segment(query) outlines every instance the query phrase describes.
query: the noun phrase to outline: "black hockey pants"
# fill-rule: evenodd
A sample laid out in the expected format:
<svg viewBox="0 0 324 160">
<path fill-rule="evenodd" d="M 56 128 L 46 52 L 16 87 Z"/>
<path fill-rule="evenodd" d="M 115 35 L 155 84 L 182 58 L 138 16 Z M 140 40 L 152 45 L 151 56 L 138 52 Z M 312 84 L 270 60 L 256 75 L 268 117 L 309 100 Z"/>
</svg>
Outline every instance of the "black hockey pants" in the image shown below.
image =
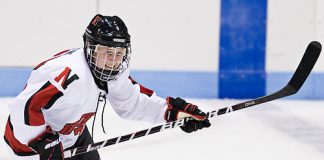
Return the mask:
<svg viewBox="0 0 324 160">
<path fill-rule="evenodd" d="M 79 137 L 74 145 L 64 150 L 69 150 L 74 148 L 84 146 L 89 144 L 93 144 L 94 143 L 89 131 L 87 127 L 86 126 L 83 132 Z M 67 160 L 100 160 L 100 158 L 99 154 L 97 150 L 83 154 L 74 156 L 70 158 L 64 159 Z"/>
</svg>

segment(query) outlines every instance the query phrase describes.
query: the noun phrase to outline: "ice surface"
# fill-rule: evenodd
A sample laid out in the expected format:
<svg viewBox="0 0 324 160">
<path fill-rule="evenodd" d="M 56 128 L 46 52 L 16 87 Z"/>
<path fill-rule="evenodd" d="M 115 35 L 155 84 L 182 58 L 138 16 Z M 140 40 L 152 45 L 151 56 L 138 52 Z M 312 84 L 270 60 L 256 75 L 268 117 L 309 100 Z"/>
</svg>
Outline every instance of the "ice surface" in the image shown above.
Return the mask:
<svg viewBox="0 0 324 160">
<path fill-rule="evenodd" d="M 109 159 L 116 160 L 127 160 L 131 159 L 152 160 L 178 159 L 189 160 L 205 159 L 218 160 L 272 160 L 276 159 L 295 160 L 324 160 L 324 101 L 307 101 L 285 100 L 278 100 L 228 114 L 211 119 L 212 126 L 208 129 L 203 130 L 199 132 L 188 134 L 183 132 L 179 129 L 170 130 L 107 147 L 99 150 L 103 160 Z M 122 135 L 153 126 L 154 125 L 148 123 L 123 120 L 116 116 L 112 109 L 107 106 L 105 113 L 104 123 L 107 135 L 103 134 L 101 128 L 100 119 L 101 111 L 97 117 L 94 136 L 95 141 L 99 141 Z M 242 100 L 209 100 L 187 99 L 187 100 L 200 106 L 206 111 L 209 111 L 236 104 Z M 4 130 L 5 124 L 8 114 L 7 104 L 13 99 L 9 98 L 1 98 L 0 101 L 1 110 L 0 115 L 0 121 L 1 129 Z M 0 160 L 10 159 L 6 151 L 6 144 L 1 137 L 0 146 Z M 88 123 L 91 127 L 92 119 Z"/>
</svg>

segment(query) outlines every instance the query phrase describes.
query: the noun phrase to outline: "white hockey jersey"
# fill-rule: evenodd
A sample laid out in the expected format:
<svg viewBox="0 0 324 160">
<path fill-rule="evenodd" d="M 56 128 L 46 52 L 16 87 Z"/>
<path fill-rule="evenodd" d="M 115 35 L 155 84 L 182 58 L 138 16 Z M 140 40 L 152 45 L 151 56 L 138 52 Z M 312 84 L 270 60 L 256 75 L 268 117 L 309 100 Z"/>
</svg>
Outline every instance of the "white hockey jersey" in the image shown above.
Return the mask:
<svg viewBox="0 0 324 160">
<path fill-rule="evenodd" d="M 13 101 L 9 106 L 10 114 L 6 127 L 5 136 L 6 141 L 16 155 L 26 156 L 35 154 L 27 145 L 30 140 L 36 137 L 45 130 L 48 125 L 52 130 L 58 132 L 64 149 L 73 145 L 85 127 L 85 123 L 96 113 L 97 102 L 102 94 L 108 100 L 117 114 L 126 119 L 148 121 L 154 123 L 159 123 L 164 122 L 164 113 L 166 109 L 166 101 L 135 82 L 129 76 L 129 69 L 126 69 L 116 80 L 108 82 L 108 93 L 98 88 L 95 82 L 85 58 L 82 48 L 63 51 L 55 56 L 51 59 L 40 64 L 33 70 L 24 89 Z"/>
</svg>

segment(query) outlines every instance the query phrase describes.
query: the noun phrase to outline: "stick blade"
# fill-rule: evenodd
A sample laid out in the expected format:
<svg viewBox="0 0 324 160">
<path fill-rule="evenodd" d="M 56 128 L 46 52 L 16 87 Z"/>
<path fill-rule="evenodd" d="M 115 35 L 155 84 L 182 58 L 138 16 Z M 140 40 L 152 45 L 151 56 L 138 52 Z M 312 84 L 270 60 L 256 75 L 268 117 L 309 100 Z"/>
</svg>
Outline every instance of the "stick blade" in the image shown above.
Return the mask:
<svg viewBox="0 0 324 160">
<path fill-rule="evenodd" d="M 293 90 L 293 94 L 299 91 L 299 90 L 304 83 L 307 78 L 312 70 L 321 52 L 322 47 L 320 43 L 316 41 L 312 41 L 308 46 L 303 56 L 301 61 L 298 66 L 293 76 L 289 82 L 288 84 Z"/>
</svg>

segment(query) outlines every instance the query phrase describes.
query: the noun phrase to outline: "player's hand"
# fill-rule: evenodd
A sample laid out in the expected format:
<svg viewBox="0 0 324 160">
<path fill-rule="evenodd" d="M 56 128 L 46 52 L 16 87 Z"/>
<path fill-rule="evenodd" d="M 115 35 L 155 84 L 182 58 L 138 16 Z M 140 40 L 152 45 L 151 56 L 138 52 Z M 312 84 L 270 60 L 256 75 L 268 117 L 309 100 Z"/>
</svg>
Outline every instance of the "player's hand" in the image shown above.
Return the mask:
<svg viewBox="0 0 324 160">
<path fill-rule="evenodd" d="M 47 127 L 47 129 L 37 137 L 31 140 L 28 144 L 29 147 L 33 149 L 36 153 L 40 155 L 40 160 L 51 160 L 53 159 L 58 160 L 62 160 L 64 159 L 63 150 L 62 144 L 59 139 L 59 135 L 57 133 L 53 133 L 50 127 Z"/>
<path fill-rule="evenodd" d="M 187 102 L 179 97 L 175 99 L 171 97 L 167 97 L 166 99 L 168 107 L 165 113 L 165 120 L 169 122 L 188 117 L 192 117 L 193 119 L 186 122 L 185 122 L 184 126 L 179 127 L 184 131 L 188 133 L 190 133 L 197 130 L 210 127 L 211 124 L 207 118 L 206 114 L 200 110 L 197 106 Z"/>
</svg>

